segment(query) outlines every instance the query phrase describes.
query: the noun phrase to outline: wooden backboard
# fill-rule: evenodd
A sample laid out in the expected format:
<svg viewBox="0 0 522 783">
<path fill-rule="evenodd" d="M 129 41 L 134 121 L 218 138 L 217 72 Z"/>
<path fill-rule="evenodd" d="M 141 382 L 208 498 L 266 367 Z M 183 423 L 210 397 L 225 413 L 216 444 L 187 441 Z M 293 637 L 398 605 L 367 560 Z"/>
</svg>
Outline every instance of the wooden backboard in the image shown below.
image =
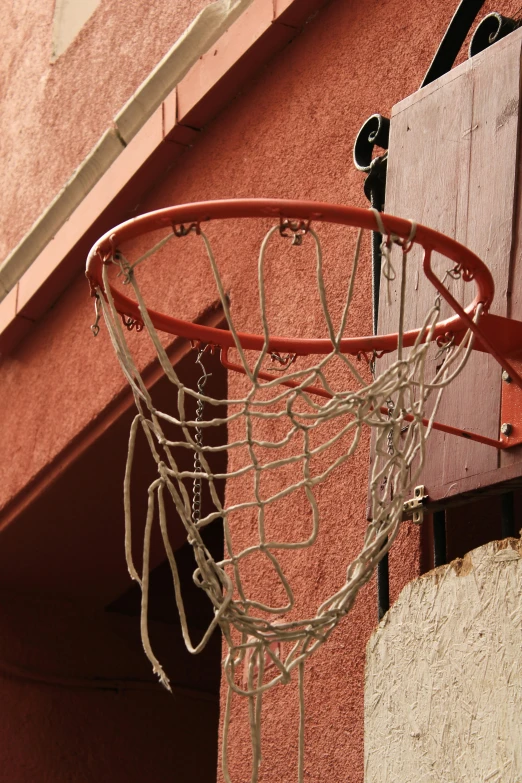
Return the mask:
<svg viewBox="0 0 522 783">
<path fill-rule="evenodd" d="M 395 106 L 392 112 L 385 211 L 429 226 L 447 234 L 468 246 L 486 262 L 494 276 L 496 291 L 492 313 L 522 319 L 522 276 L 519 237 L 520 215 L 519 192 L 521 55 L 522 30 L 519 30 Z M 431 502 L 439 503 L 495 487 L 506 481 L 515 481 L 522 476 L 522 446 L 502 453 L 492 448 L 439 432 L 432 432 L 422 478 Z M 437 415 L 439 421 L 498 438 L 501 422 L 502 370 L 488 354 L 475 352 L 465 370 L 446 391 Z M 419 326 L 435 297 L 435 291 L 421 273 L 419 254 L 412 258 L 407 285 L 406 328 Z M 385 281 L 381 281 L 379 333 L 396 332 L 398 291 L 387 292 Z M 433 368 L 440 359 L 434 346 L 431 356 Z M 462 283 L 456 283 L 468 298 Z"/>
</svg>

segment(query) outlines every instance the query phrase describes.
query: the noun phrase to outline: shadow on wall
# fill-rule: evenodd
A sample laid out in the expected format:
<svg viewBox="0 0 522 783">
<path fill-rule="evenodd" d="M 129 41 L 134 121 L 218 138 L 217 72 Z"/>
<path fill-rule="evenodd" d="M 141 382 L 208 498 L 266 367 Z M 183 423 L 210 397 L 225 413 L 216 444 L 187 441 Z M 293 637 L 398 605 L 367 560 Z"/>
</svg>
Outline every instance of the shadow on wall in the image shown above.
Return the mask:
<svg viewBox="0 0 522 783">
<path fill-rule="evenodd" d="M 165 780 L 173 772 L 185 783 L 208 783 L 216 779 L 221 661 L 221 635 L 216 632 L 201 655 L 190 655 L 183 643 L 170 572 L 158 534 L 153 540 L 149 614 L 149 632 L 154 651 L 170 678 L 174 694 L 168 694 L 158 683 L 142 648 L 139 618 L 141 595 L 138 585 L 131 583 L 124 560 L 123 477 L 129 428 L 136 411 L 130 395 L 121 413 L 25 507 L 1 535 L 0 560 L 0 686 L 2 694 L 0 734 L 9 741 L 0 743 L 0 777 L 13 783 L 47 779 L 57 783 L 80 779 L 85 783 L 107 780 L 131 782 Z M 194 558 L 178 519 L 169 519 L 185 598 L 190 631 L 198 641 L 212 618 L 212 608 L 207 598 L 193 583 Z M 141 571 L 142 536 L 148 486 L 156 471 L 146 443 L 140 441 L 133 470 L 132 504 L 135 515 L 135 563 Z M 172 413 L 175 394 L 163 375 L 150 389 L 158 408 Z M 185 384 L 194 388 L 198 376 L 191 350 L 175 368 Z M 222 528 L 218 521 L 207 529 L 207 545 L 218 560 L 223 554 Z M 226 373 L 215 356 L 207 360 L 220 396 L 227 398 Z M 227 437 L 226 426 L 212 433 L 216 441 Z M 226 470 L 226 452 L 222 453 L 217 469 Z"/>
</svg>

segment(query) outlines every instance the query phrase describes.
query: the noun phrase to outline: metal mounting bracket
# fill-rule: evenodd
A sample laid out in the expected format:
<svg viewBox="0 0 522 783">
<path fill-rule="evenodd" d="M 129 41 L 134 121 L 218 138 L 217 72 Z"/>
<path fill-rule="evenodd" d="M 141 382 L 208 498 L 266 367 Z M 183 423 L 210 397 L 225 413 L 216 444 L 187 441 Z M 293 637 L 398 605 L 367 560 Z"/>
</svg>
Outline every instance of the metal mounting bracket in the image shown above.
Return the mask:
<svg viewBox="0 0 522 783">
<path fill-rule="evenodd" d="M 522 388 L 513 382 L 507 371 L 502 372 L 500 438 L 505 447 L 521 446 L 522 442 Z M 519 359 L 514 359 L 510 356 L 510 362 L 518 373 L 522 370 L 522 361 Z"/>
<path fill-rule="evenodd" d="M 420 524 L 423 522 L 424 514 L 424 506 L 428 500 L 428 496 L 425 492 L 425 485 L 417 485 L 414 490 L 414 497 L 403 503 L 403 520 L 409 519 L 416 524 Z"/>
</svg>

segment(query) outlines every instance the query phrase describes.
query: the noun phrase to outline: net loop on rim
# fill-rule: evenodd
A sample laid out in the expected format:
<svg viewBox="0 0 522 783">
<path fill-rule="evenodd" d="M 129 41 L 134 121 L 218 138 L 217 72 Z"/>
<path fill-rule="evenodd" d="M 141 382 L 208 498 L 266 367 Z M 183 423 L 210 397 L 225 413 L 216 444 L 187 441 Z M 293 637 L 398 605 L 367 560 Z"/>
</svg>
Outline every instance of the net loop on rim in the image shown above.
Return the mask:
<svg viewBox="0 0 522 783">
<path fill-rule="evenodd" d="M 309 218 L 307 221 L 301 220 L 292 220 L 285 218 L 281 218 L 280 221 L 279 231 L 281 236 L 283 237 L 292 239 L 292 245 L 297 246 L 301 245 L 304 237 L 310 228 L 311 221 Z"/>
<path fill-rule="evenodd" d="M 223 769 L 225 781 L 230 782 L 227 751 L 233 695 L 247 699 L 252 751 L 252 782 L 258 779 L 261 757 L 261 719 L 263 694 L 278 684 L 287 684 L 297 672 L 299 707 L 298 780 L 304 775 L 304 663 L 328 638 L 353 605 L 357 595 L 395 539 L 402 519 L 404 499 L 422 471 L 426 444 L 443 390 L 463 368 L 472 350 L 474 337 L 470 329 L 458 345 L 449 337 L 443 342 L 444 362 L 433 372 L 427 356 L 440 324 L 441 297 L 437 293 L 411 345 L 404 345 L 405 285 L 407 259 L 418 229 L 412 221 L 404 238 L 383 230 L 383 267 L 395 274 L 390 253 L 397 246 L 401 257 L 397 269 L 399 308 L 396 360 L 372 378 L 345 352 L 343 343 L 360 260 L 363 229 L 358 230 L 344 302 L 336 326 L 327 301 L 321 241 L 312 221 L 279 219 L 263 236 L 258 259 L 258 288 L 262 343 L 253 362 L 234 321 L 222 276 L 206 233 L 191 226 L 167 237 L 130 264 L 116 245 L 102 265 L 102 279 L 95 290 L 116 355 L 134 396 L 137 412 L 131 427 L 124 485 L 125 550 L 129 572 L 142 588 L 141 633 L 145 652 L 161 682 L 168 688 L 168 679 L 153 651 L 148 634 L 149 569 L 152 528 L 156 521 L 171 572 L 184 641 L 190 652 L 199 653 L 219 625 L 228 649 L 223 665 L 228 687 L 223 729 Z M 185 386 L 170 361 L 136 277 L 138 266 L 169 241 L 185 241 L 194 232 L 203 243 L 238 362 L 228 360 L 228 347 L 221 348 L 223 363 L 243 372 L 246 391 L 227 400 L 212 396 L 212 380 L 201 359 L 214 346 L 194 341 L 203 374 L 193 389 Z M 306 610 L 300 615 L 287 567 L 290 555 L 297 557 L 314 546 L 324 522 L 320 488 L 343 478 L 343 469 L 357 452 L 367 426 L 373 431 L 375 456 L 370 483 L 371 515 L 360 551 L 348 565 L 335 593 L 325 598 L 315 611 Z M 330 351 L 302 360 L 295 354 L 274 351 L 268 320 L 265 259 L 269 243 L 279 235 L 298 247 L 309 241 L 314 251 L 317 293 Z M 121 322 L 121 312 L 108 274 L 113 263 L 125 272 L 135 298 L 140 319 L 173 390 L 174 412 L 158 411 L 141 374 Z M 196 562 L 193 580 L 207 595 L 214 609 L 213 620 L 197 644 L 192 641 L 185 611 L 179 574 L 169 534 L 168 516 L 174 514 L 183 525 Z M 144 434 L 157 474 L 149 486 L 141 574 L 135 565 L 132 551 L 133 523 L 131 503 L 132 469 L 139 430 Z M 303 520 L 301 534 L 282 539 L 270 522 L 288 500 L 298 501 Z M 250 593 L 245 572 L 253 554 L 264 561 L 270 584 L 264 599 Z M 217 561 L 204 541 L 205 528 L 218 520 L 224 526 L 225 556 Z M 234 519 L 252 522 L 252 541 L 237 549 L 234 543 Z M 210 428 L 229 427 L 230 441 L 216 445 L 205 436 Z M 224 470 L 213 470 L 214 458 L 226 450 L 230 460 Z M 265 372 L 266 359 L 282 365 L 284 375 Z M 477 323 L 486 305 L 479 302 L 473 307 L 473 323 Z M 192 468 L 183 467 L 180 455 L 189 451 L 193 457 Z M 378 352 L 361 353 L 371 370 Z M 273 486 L 265 487 L 265 476 L 278 476 Z M 220 494 L 218 483 L 227 481 L 226 498 Z M 378 226 L 385 229 L 380 213 L 374 214 Z M 249 490 L 245 498 L 235 488 Z M 331 367 L 343 368 L 340 377 Z"/>
</svg>

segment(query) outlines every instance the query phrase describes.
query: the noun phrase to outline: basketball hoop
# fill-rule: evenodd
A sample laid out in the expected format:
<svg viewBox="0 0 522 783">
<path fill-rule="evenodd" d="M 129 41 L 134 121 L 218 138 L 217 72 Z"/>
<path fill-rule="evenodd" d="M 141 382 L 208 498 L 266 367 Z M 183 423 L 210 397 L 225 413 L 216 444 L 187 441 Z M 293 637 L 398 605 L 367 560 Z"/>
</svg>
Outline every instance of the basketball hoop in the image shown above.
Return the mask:
<svg viewBox="0 0 522 783">
<path fill-rule="evenodd" d="M 265 199 L 246 199 L 198 203 L 163 209 L 134 218 L 107 232 L 96 244 L 89 255 L 86 272 L 93 294 L 99 289 L 103 290 L 103 269 L 121 244 L 138 236 L 161 229 L 171 228 L 175 236 L 181 237 L 193 232 L 201 234 L 203 225 L 211 220 L 256 218 L 269 217 L 279 221 L 280 232 L 300 244 L 312 223 L 334 223 L 374 231 L 382 231 L 386 238 L 395 242 L 407 242 L 412 228 L 410 221 L 360 208 L 312 202 Z M 462 333 L 470 329 L 477 304 L 481 303 L 486 314 L 494 294 L 494 283 L 490 272 L 483 262 L 469 249 L 445 235 L 417 224 L 412 242 L 424 247 L 423 271 L 441 295 L 457 313 L 454 317 L 437 323 L 433 331 L 433 340 L 449 332 Z M 155 329 L 206 344 L 230 348 L 236 345 L 232 331 L 217 329 L 183 320 L 149 309 L 148 313 Z M 476 297 L 466 310 L 462 309 L 431 269 L 431 258 L 434 250 L 453 261 L 466 281 L 474 280 L 477 287 Z M 272 336 L 266 351 L 302 355 L 330 353 L 332 343 L 327 339 L 308 340 L 299 338 Z M 397 347 L 397 334 L 341 339 L 340 350 L 351 355 L 374 351 L 394 351 Z M 109 284 L 116 310 L 138 324 L 142 324 L 142 315 L 137 303 Z M 265 336 L 238 332 L 237 337 L 243 348 L 261 351 L 264 345 Z M 413 346 L 419 335 L 418 329 L 403 333 L 403 347 Z"/>
<path fill-rule="evenodd" d="M 433 426 L 452 431 L 434 422 L 442 391 L 464 367 L 473 348 L 490 351 L 522 386 L 511 364 L 497 351 L 481 327 L 493 298 L 494 286 L 490 271 L 476 255 L 453 239 L 410 221 L 369 210 L 311 202 L 266 199 L 208 202 L 164 209 L 130 220 L 104 235 L 92 249 L 87 262 L 87 275 L 97 308 L 96 330 L 101 312 L 121 366 L 132 390 L 138 411 L 131 428 L 124 492 L 128 572 L 142 587 L 142 637 L 145 651 L 161 681 L 168 687 L 167 678 L 150 645 L 147 628 L 148 570 L 151 531 L 156 513 L 165 551 L 170 563 L 184 640 L 191 653 L 203 649 L 216 626 L 220 626 L 229 650 L 223 665 L 229 687 L 223 733 L 223 770 L 228 783 L 227 742 L 232 694 L 248 699 L 252 744 L 252 780 L 256 781 L 261 760 L 260 721 L 263 692 L 279 683 L 287 683 L 295 669 L 298 673 L 300 709 L 299 782 L 303 779 L 304 727 L 304 665 L 309 656 L 327 640 L 393 542 L 402 520 L 404 500 L 422 470 L 426 441 Z M 371 478 L 371 515 L 361 551 L 348 567 L 342 586 L 318 607 L 314 616 L 294 617 L 295 598 L 281 562 L 285 552 L 296 555 L 312 546 L 320 532 L 321 510 L 316 491 L 356 453 L 365 427 L 373 429 L 376 455 Z M 228 328 L 219 330 L 149 309 L 137 280 L 137 267 L 169 242 L 184 242 L 189 235 L 199 237 L 204 246 Z M 269 243 L 282 239 L 298 247 L 308 242 L 315 252 L 317 289 L 327 337 L 271 336 L 266 312 L 265 257 Z M 263 236 L 257 265 L 262 333 L 254 334 L 237 329 L 214 252 L 202 227 L 212 220 L 271 217 L 273 224 Z M 397 332 L 383 336 L 345 337 L 361 248 L 361 237 L 364 230 L 382 233 L 383 274 L 400 282 Z M 214 618 L 198 646 L 191 643 L 176 564 L 167 529 L 166 496 L 171 502 L 187 533 L 197 564 L 193 580 L 206 592 L 214 608 Z M 325 296 L 322 244 L 317 230 L 322 222 L 360 229 L 354 242 L 353 265 L 340 322 L 335 327 Z M 132 562 L 130 488 L 132 463 L 138 429 L 144 433 L 157 469 L 156 479 L 150 484 L 141 576 Z M 150 337 L 162 369 L 172 385 L 177 415 L 158 411 L 135 362 L 124 326 L 142 330 Z M 418 329 L 404 331 L 406 263 L 413 245 L 423 247 L 423 272 L 434 285 L 434 302 Z M 288 497 L 298 497 L 304 505 L 310 533 L 301 540 L 271 540 L 265 529 L 266 516 Z M 280 604 L 248 596 L 241 571 L 242 563 L 254 552 L 267 559 L 286 599 Z M 197 389 L 186 388 L 170 362 L 158 330 L 193 341 L 203 370 Z M 224 367 L 243 373 L 248 391 L 243 397 L 215 399 L 203 363 L 206 347 L 219 350 Z M 239 513 L 257 515 L 258 542 L 235 552 L 230 517 Z M 206 547 L 200 531 L 220 519 L 224 527 L 226 547 L 225 559 L 217 562 Z M 124 243 L 158 229 L 168 230 L 160 242 L 135 259 L 125 257 Z M 367 356 L 370 362 L 383 352 L 396 352 L 396 358 L 381 374 L 370 379 L 351 357 Z M 249 500 L 222 503 L 215 482 L 224 480 L 250 486 Z M 454 276 L 476 285 L 475 299 L 465 307 L 456 301 L 445 284 Z M 231 426 L 234 436 L 225 447 L 208 446 L 204 436 L 209 427 Z M 431 377 L 426 352 L 435 339 L 445 358 Z M 226 447 L 230 459 L 225 474 L 212 472 L 213 453 Z M 280 476 L 280 489 L 269 496 L 263 494 L 263 476 L 269 471 Z M 442 279 L 435 274 L 430 261 L 435 251 L 450 262 Z M 194 456 L 194 468 L 187 471 L 179 468 L 177 454 L 188 449 Z M 114 266 L 136 299 L 126 296 L 108 275 Z M 351 383 L 340 387 L 328 373 L 335 362 Z M 185 398 L 197 401 L 196 418 L 186 417 Z M 207 513 L 202 510 L 201 495 L 203 485 L 214 507 Z M 441 320 L 442 299 L 449 303 L 455 315 Z M 170 440 L 165 429 L 175 424 L 183 436 Z M 279 372 L 264 367 L 266 357 L 271 357 Z M 214 416 L 215 407 L 227 406 L 226 416 Z M 482 442 L 499 447 L 498 442 L 482 437 Z M 397 247 L 400 263 L 391 255 Z"/>
</svg>

